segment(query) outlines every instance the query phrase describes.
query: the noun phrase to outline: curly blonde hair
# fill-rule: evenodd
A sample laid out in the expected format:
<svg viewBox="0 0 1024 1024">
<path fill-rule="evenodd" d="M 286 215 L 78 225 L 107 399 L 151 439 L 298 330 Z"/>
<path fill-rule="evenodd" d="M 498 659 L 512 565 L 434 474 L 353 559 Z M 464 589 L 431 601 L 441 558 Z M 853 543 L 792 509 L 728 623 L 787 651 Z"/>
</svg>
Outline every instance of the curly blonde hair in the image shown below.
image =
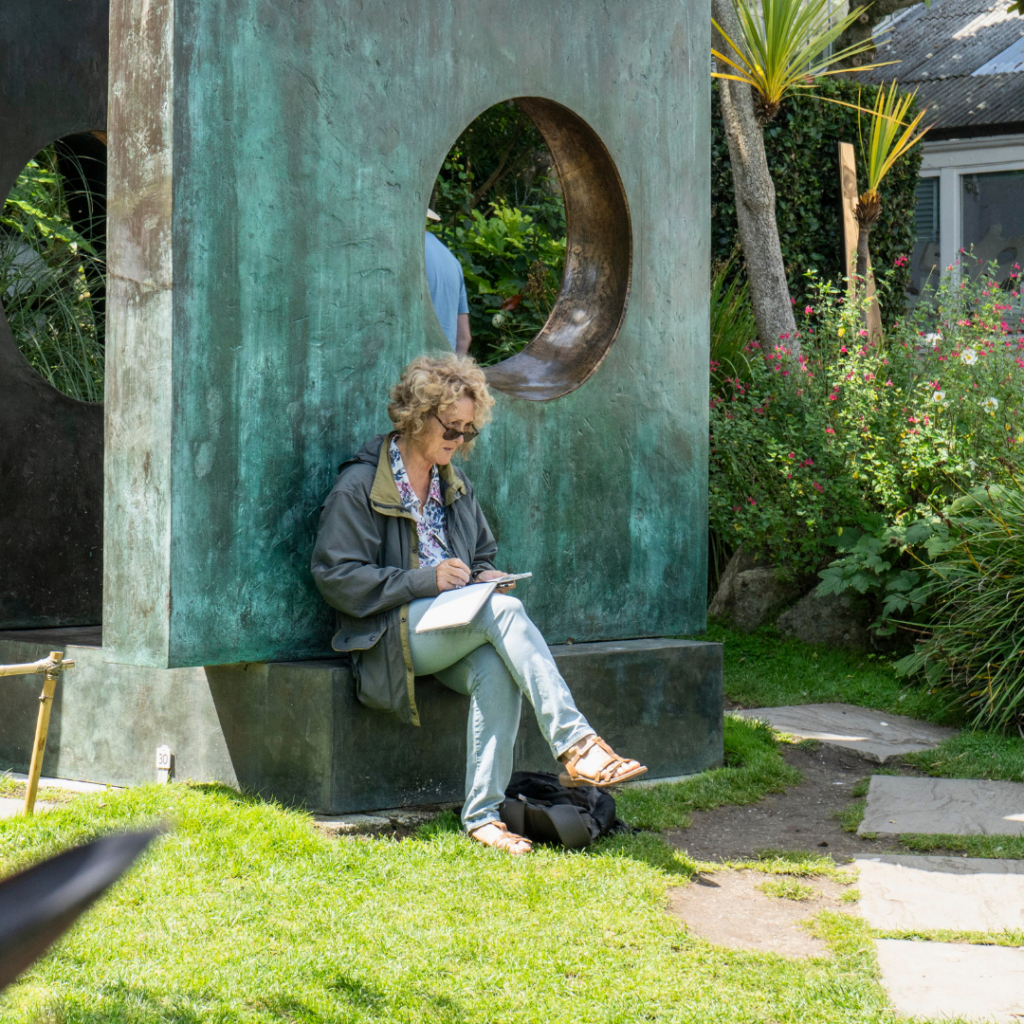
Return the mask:
<svg viewBox="0 0 1024 1024">
<path fill-rule="evenodd" d="M 389 395 L 388 414 L 396 430 L 405 437 L 415 438 L 425 431 L 429 417 L 435 413 L 443 418 L 443 412 L 468 396 L 474 404 L 473 424 L 478 430 L 490 421 L 492 408 L 495 402 L 488 389 L 484 373 L 471 357 L 452 354 L 440 357 L 420 356 L 405 367 L 398 382 L 392 388 Z M 460 454 L 467 457 L 473 446 L 473 442 L 466 442 L 459 449 Z"/>
</svg>

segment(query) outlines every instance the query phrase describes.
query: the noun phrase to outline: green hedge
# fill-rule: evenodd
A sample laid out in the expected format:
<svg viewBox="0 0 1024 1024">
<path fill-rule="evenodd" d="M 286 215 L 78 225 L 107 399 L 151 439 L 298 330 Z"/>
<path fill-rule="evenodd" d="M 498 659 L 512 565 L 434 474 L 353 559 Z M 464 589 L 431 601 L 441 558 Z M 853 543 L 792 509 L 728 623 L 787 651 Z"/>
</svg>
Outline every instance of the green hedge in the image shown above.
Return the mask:
<svg viewBox="0 0 1024 1024">
<path fill-rule="evenodd" d="M 805 94 L 787 101 L 765 131 L 766 153 L 776 189 L 776 214 L 791 295 L 803 307 L 810 297 L 804 271 L 814 267 L 822 278 L 837 279 L 843 276 L 841 244 L 842 232 L 837 149 L 838 141 L 854 143 L 858 160 L 858 185 L 863 189 L 864 173 L 860 160 L 857 111 Z M 893 167 L 881 187 L 882 215 L 871 234 L 872 260 L 878 270 L 892 268 L 896 257 L 910 254 L 914 244 L 914 208 L 921 158 L 920 146 Z M 713 90 L 712 125 L 712 246 L 715 259 L 726 259 L 738 240 L 732 179 L 716 86 Z M 896 271 L 889 296 L 882 296 L 886 321 L 903 312 L 903 293 L 909 277 L 909 266 Z M 821 95 L 857 104 L 858 85 L 846 81 L 826 80 L 816 89 Z M 871 108 L 877 87 L 863 86 L 859 105 Z"/>
</svg>

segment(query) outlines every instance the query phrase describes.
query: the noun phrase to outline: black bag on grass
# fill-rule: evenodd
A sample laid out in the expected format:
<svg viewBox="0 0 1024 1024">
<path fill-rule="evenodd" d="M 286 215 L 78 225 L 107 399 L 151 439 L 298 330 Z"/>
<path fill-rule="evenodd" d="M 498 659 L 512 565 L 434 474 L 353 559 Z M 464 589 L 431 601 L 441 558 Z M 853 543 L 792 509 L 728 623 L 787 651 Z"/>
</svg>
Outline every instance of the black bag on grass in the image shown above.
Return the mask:
<svg viewBox="0 0 1024 1024">
<path fill-rule="evenodd" d="M 600 836 L 632 831 L 631 827 L 616 817 L 615 801 L 609 793 L 595 787 L 586 786 L 569 789 L 561 785 L 555 775 L 548 773 L 515 772 L 511 777 L 500 811 L 502 821 L 511 831 L 539 843 L 548 843 L 574 849 L 585 847 Z"/>
</svg>

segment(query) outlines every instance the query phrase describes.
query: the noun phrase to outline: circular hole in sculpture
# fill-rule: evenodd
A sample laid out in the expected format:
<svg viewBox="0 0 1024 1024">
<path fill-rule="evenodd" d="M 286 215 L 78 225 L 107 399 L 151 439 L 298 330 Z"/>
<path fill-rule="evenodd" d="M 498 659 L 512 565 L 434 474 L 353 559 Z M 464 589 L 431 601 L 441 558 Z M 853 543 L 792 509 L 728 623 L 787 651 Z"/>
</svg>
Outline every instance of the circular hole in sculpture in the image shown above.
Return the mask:
<svg viewBox="0 0 1024 1024">
<path fill-rule="evenodd" d="M 595 372 L 616 338 L 624 316 L 630 287 L 632 237 L 628 207 L 621 181 L 607 149 L 592 128 L 568 108 L 544 98 L 522 97 L 492 106 L 470 124 L 449 151 L 432 191 L 430 207 L 439 220 L 428 220 L 427 257 L 428 292 L 450 343 L 456 348 L 463 336 L 455 314 L 465 308 L 472 337 L 469 350 L 484 366 L 493 388 L 524 399 L 548 400 L 575 390 Z M 459 305 L 459 266 L 466 289 L 465 306 Z"/>
<path fill-rule="evenodd" d="M 67 396 L 90 403 L 103 400 L 106 275 L 106 133 L 94 132 L 67 136 L 41 151 L 23 168 L 4 203 L 0 227 L 0 300 L 13 338 L 27 361 L 48 383 Z"/>
</svg>

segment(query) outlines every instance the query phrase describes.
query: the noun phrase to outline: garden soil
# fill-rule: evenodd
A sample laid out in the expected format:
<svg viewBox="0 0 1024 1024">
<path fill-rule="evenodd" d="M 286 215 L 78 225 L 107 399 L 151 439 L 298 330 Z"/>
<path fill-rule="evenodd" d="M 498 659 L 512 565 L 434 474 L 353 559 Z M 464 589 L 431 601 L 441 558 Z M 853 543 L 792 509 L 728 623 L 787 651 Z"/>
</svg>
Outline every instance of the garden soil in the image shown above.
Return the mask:
<svg viewBox="0 0 1024 1024">
<path fill-rule="evenodd" d="M 709 811 L 695 811 L 689 828 L 664 832 L 665 839 L 698 861 L 723 861 L 753 859 L 760 850 L 797 851 L 831 855 L 838 864 L 846 863 L 855 856 L 900 851 L 904 849 L 895 837 L 882 837 L 872 840 L 844 830 L 836 816 L 854 801 L 852 790 L 858 781 L 879 771 L 879 766 L 850 753 L 822 747 L 812 750 L 795 745 L 782 744 L 781 748 L 784 759 L 803 773 L 803 781 L 782 793 L 769 795 L 755 804 L 743 806 L 725 806 Z M 886 773 L 921 775 L 914 768 L 896 764 L 885 768 Z"/>
</svg>

